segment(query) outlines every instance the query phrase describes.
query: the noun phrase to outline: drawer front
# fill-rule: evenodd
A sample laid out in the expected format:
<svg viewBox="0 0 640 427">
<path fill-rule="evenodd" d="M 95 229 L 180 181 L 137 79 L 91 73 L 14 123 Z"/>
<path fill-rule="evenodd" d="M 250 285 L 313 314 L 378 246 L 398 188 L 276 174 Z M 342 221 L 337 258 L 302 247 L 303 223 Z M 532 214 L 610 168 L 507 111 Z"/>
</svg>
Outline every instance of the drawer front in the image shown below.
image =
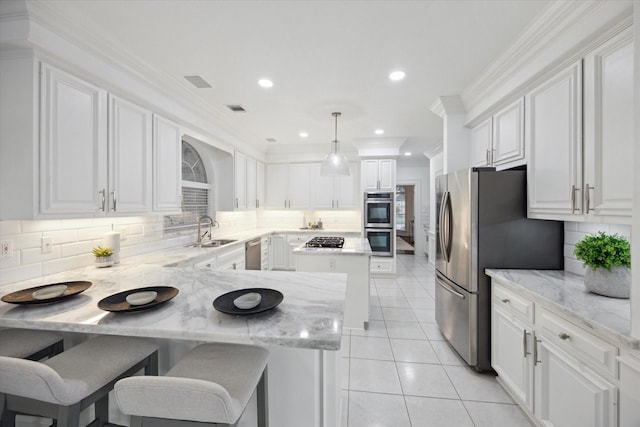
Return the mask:
<svg viewBox="0 0 640 427">
<path fill-rule="evenodd" d="M 501 286 L 495 285 L 494 281 L 493 291 L 493 295 L 492 297 L 497 306 L 500 306 L 508 312 L 528 322 L 533 323 L 534 321 L 534 303 Z"/>
<path fill-rule="evenodd" d="M 596 370 L 602 373 L 608 374 L 610 377 L 617 378 L 617 362 L 618 348 L 615 346 L 595 336 L 589 332 L 545 310 L 540 310 L 538 314 L 538 318 L 540 325 L 540 333 L 543 338 L 549 340 L 575 358 Z"/>
<path fill-rule="evenodd" d="M 234 263 L 235 262 L 244 262 L 245 254 L 245 249 L 242 245 L 239 248 L 230 250 L 225 252 L 218 255 L 217 260 L 217 265 L 221 266 Z"/>
<path fill-rule="evenodd" d="M 392 272 L 393 268 L 393 261 L 382 260 L 378 261 L 371 260 L 370 267 L 370 271 L 373 272 Z"/>
</svg>

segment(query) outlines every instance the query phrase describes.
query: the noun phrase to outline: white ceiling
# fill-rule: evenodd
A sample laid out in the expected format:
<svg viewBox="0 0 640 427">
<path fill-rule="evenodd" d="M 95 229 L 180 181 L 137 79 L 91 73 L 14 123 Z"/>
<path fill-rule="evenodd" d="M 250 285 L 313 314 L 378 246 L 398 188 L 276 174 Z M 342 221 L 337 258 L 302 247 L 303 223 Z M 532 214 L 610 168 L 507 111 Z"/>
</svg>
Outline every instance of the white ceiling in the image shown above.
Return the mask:
<svg viewBox="0 0 640 427">
<path fill-rule="evenodd" d="M 262 152 L 268 152 L 273 145 L 265 138 L 274 138 L 281 144 L 325 143 L 328 151 L 334 132 L 333 110 L 343 112 L 338 124 L 338 136 L 345 150 L 353 150 L 353 140 L 377 138 L 374 129 L 383 128 L 387 138 L 407 138 L 402 150 L 423 153 L 440 144 L 442 139 L 442 120 L 429 110 L 438 96 L 458 94 L 515 39 L 549 2 L 545 0 L 353 1 L 331 1 L 103 0 L 49 0 L 104 39 L 121 45 L 121 49 L 159 72 L 171 77 L 181 88 L 197 94 L 219 112 L 216 119 L 239 138 Z M 198 90 L 184 79 L 184 75 L 200 75 L 214 87 Z M 389 81 L 388 74 L 394 70 L 405 70 L 406 78 L 399 82 Z M 256 80 L 265 77 L 274 81 L 275 86 L 269 90 L 259 87 Z M 247 113 L 231 113 L 225 104 L 242 104 Z M 310 134 L 306 139 L 299 138 L 300 130 Z"/>
</svg>

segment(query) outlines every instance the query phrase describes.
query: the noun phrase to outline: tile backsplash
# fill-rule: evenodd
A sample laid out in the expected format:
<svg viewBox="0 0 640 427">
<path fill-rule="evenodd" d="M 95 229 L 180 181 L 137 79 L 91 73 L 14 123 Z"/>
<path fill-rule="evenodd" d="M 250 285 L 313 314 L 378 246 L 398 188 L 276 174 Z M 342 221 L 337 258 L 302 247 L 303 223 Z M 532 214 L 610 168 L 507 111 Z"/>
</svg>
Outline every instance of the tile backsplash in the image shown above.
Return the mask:
<svg viewBox="0 0 640 427">
<path fill-rule="evenodd" d="M 135 217 L 63 220 L 23 221 L 0 221 L 0 242 L 10 242 L 11 254 L 7 257 L 0 257 L 0 285 L 36 278 L 73 269 L 92 265 L 94 258 L 90 251 L 95 247 L 102 244 L 104 234 L 112 229 L 121 233 L 121 258 L 150 252 L 161 249 L 185 244 L 194 240 L 195 235 L 193 230 L 184 230 L 177 232 L 164 232 L 164 221 L 162 216 Z M 297 229 L 302 226 L 303 217 L 312 222 L 322 218 L 325 229 L 340 230 L 359 230 L 361 226 L 360 212 L 356 211 L 288 211 L 264 211 L 218 212 L 216 218 L 220 225 L 220 229 L 214 231 L 214 235 L 226 234 L 259 228 L 286 229 Z M 43 251 L 42 238 L 51 238 L 51 248 Z"/>
<path fill-rule="evenodd" d="M 576 243 L 588 235 L 597 233 L 601 231 L 610 234 L 617 234 L 627 238 L 631 243 L 631 226 L 625 225 L 604 224 L 577 222 L 565 222 L 565 237 L 564 248 L 565 270 L 580 275 L 584 275 L 584 267 L 582 261 L 578 260 L 573 253 Z"/>
</svg>

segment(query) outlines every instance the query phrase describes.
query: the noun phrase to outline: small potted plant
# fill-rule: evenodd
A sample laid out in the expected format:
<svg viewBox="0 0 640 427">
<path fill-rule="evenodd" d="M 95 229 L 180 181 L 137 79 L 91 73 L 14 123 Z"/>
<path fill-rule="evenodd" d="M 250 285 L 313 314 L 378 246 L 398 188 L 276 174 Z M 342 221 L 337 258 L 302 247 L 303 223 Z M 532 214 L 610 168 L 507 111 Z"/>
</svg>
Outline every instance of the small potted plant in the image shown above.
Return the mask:
<svg viewBox="0 0 640 427">
<path fill-rule="evenodd" d="M 114 264 L 113 255 L 113 249 L 106 247 L 98 246 L 91 251 L 95 257 L 95 266 L 99 268 L 108 267 Z"/>
<path fill-rule="evenodd" d="M 575 245 L 574 253 L 578 259 L 582 260 L 587 269 L 585 273 L 585 286 L 588 291 L 602 295 L 618 298 L 629 298 L 631 281 L 630 264 L 630 246 L 627 239 L 616 234 L 608 235 L 603 232 L 587 236 Z"/>
</svg>

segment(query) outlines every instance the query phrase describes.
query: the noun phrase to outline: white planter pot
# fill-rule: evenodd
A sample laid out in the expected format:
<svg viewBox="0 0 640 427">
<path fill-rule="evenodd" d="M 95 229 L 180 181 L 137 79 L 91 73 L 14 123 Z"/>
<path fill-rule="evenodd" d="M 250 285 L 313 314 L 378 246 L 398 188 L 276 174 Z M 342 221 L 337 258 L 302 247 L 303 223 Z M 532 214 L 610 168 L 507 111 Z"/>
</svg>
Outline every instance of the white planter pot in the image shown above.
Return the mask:
<svg viewBox="0 0 640 427">
<path fill-rule="evenodd" d="M 585 286 L 588 291 L 601 295 L 617 298 L 630 298 L 631 276 L 630 269 L 622 266 L 612 267 L 610 272 L 603 268 L 594 269 L 588 266 L 585 276 Z"/>
<path fill-rule="evenodd" d="M 98 268 L 109 267 L 113 265 L 114 261 L 113 256 L 108 256 L 110 257 L 95 257 L 94 265 Z"/>
</svg>

